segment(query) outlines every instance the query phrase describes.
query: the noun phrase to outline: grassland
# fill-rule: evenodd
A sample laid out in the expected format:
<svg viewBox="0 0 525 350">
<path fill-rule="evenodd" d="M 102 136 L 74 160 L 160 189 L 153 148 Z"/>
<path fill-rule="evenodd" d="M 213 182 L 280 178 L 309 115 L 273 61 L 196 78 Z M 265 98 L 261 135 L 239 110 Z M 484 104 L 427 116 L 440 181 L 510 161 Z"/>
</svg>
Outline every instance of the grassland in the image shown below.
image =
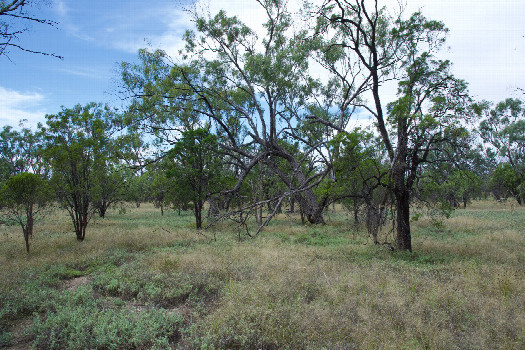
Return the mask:
<svg viewBox="0 0 525 350">
<path fill-rule="evenodd" d="M 128 207 L 125 214 L 116 210 L 89 225 L 85 242 L 77 242 L 65 213 L 58 211 L 36 226 L 29 256 L 25 253 L 22 234 L 17 226 L 0 227 L 0 348 L 73 349 L 473 349 L 525 349 L 525 208 L 484 201 L 454 212 L 451 218 L 438 225 L 424 217 L 413 223 L 413 254 L 398 253 L 373 245 L 364 231 L 355 231 L 344 211 L 330 212 L 326 226 L 302 226 L 298 217 L 279 216 L 255 239 L 238 240 L 239 228 L 223 225 L 201 235 L 194 232 L 192 213 L 167 212 L 162 218 L 159 211 L 148 205 L 137 208 Z"/>
</svg>

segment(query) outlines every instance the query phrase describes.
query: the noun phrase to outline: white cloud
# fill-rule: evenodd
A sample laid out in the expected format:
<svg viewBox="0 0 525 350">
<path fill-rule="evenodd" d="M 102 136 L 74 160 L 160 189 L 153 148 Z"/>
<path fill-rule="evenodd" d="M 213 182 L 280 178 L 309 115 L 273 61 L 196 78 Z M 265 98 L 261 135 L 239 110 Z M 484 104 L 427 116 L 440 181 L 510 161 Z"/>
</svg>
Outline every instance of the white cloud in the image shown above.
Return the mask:
<svg viewBox="0 0 525 350">
<path fill-rule="evenodd" d="M 128 20 L 122 18 L 122 22 L 106 28 L 105 31 L 106 35 L 104 40 L 108 46 L 130 53 L 136 53 L 139 49 L 147 47 L 158 48 L 165 50 L 170 56 L 175 57 L 180 49 L 184 48 L 184 43 L 182 37 L 185 30 L 194 27 L 188 15 L 182 10 L 178 8 L 158 8 L 149 10 L 147 17 L 142 15 L 140 20 L 155 18 L 159 18 L 162 23 L 162 30 L 146 30 L 142 31 L 129 26 Z"/>
<path fill-rule="evenodd" d="M 18 125 L 19 121 L 23 119 L 26 119 L 32 123 L 36 123 L 36 121 L 43 121 L 45 114 L 41 108 L 41 104 L 45 101 L 45 96 L 38 92 L 22 92 L 6 88 L 0 86 L 0 125 L 9 125 L 14 126 Z"/>
</svg>

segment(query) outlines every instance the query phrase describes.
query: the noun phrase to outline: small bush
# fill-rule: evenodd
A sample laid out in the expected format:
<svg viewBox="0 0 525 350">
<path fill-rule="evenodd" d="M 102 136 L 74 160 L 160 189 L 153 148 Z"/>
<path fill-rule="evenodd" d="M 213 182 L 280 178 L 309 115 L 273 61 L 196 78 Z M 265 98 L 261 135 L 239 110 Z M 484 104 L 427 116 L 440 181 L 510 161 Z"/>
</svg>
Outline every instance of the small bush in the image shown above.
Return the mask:
<svg viewBox="0 0 525 350">
<path fill-rule="evenodd" d="M 74 292 L 65 292 L 61 299 L 54 304 L 54 310 L 41 317 L 37 316 L 30 331 L 35 338 L 33 346 L 39 349 L 139 349 L 147 348 L 168 349 L 172 343 L 180 337 L 179 328 L 182 324 L 182 317 L 175 313 L 170 313 L 163 309 L 137 310 L 129 307 L 124 303 L 112 302 L 110 298 L 101 300 L 93 298 L 92 290 L 88 287 L 83 287 Z"/>
</svg>

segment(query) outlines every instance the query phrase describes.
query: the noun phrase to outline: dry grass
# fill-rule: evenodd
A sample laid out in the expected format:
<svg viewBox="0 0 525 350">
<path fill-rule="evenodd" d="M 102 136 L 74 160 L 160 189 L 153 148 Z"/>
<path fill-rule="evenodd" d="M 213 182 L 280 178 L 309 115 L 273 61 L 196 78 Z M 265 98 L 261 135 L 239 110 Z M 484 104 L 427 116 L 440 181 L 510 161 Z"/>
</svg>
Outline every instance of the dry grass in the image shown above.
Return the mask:
<svg viewBox="0 0 525 350">
<path fill-rule="evenodd" d="M 525 210 L 487 202 L 475 202 L 470 209 L 458 211 L 439 228 L 424 218 L 414 223 L 414 254 L 393 253 L 369 244 L 365 234 L 351 232 L 344 215 L 332 214 L 330 223 L 323 227 L 303 227 L 297 218 L 280 217 L 256 239 L 238 242 L 235 230 L 222 225 L 217 231 L 217 241 L 208 240 L 191 229 L 192 217 L 188 215 L 180 218 L 170 211 L 163 219 L 151 205 L 133 209 L 122 215 L 116 212 L 90 226 L 85 243 L 76 242 L 67 225 L 67 218 L 60 213 L 40 226 L 32 242 L 32 254 L 26 256 L 21 235 L 16 228 L 0 228 L 0 276 L 17 284 L 24 271 L 51 264 L 77 267 L 84 261 L 125 251 L 129 258 L 116 265 L 90 270 L 97 290 L 117 298 L 185 311 L 185 326 L 172 346 L 185 349 L 201 348 L 232 349 L 484 349 L 525 349 L 525 224 Z"/>
</svg>

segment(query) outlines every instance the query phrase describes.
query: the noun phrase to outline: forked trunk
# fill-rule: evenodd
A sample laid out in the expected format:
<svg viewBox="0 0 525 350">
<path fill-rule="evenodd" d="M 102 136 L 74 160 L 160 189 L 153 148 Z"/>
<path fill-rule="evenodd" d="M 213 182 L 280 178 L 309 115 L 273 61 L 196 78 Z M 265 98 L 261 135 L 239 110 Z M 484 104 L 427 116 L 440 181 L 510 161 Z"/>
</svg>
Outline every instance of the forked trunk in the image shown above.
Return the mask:
<svg viewBox="0 0 525 350">
<path fill-rule="evenodd" d="M 107 208 L 103 203 L 99 208 L 99 217 L 104 218 L 105 218 L 106 210 L 107 212 Z"/>
</svg>

